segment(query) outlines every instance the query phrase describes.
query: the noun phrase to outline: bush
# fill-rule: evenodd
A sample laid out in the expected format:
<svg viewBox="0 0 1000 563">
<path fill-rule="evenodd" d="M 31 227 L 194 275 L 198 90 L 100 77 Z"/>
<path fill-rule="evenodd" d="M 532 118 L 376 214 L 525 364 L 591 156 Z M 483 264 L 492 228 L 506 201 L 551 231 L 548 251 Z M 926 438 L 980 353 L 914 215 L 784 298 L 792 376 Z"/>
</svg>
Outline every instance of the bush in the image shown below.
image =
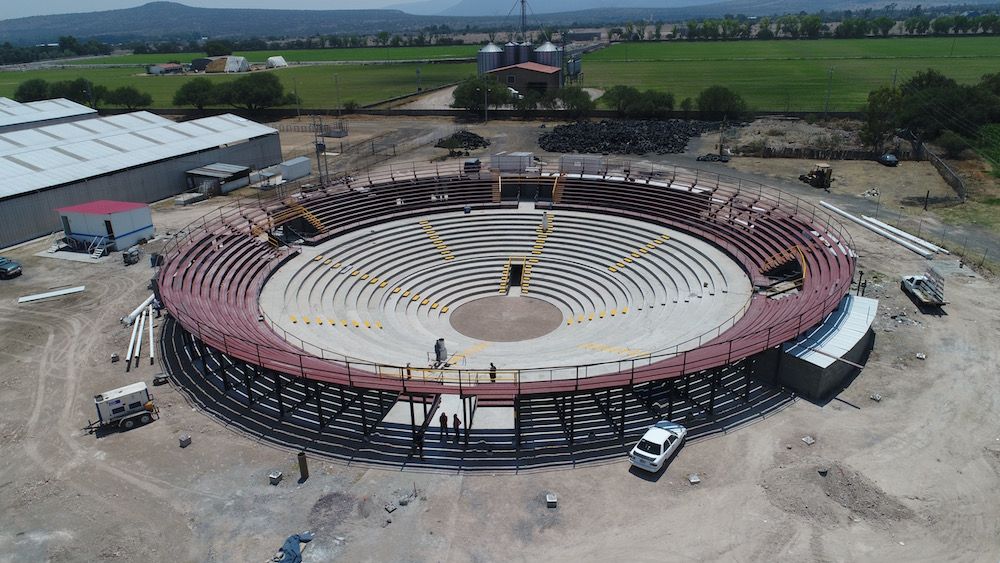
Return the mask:
<svg viewBox="0 0 1000 563">
<path fill-rule="evenodd" d="M 617 85 L 611 88 L 599 99 L 601 103 L 617 112 L 619 116 L 629 118 L 662 118 L 667 116 L 674 106 L 674 96 L 668 93 L 651 90 L 641 92 L 634 87 Z"/>
<path fill-rule="evenodd" d="M 739 119 L 748 115 L 748 106 L 741 96 L 735 92 L 723 86 L 712 86 L 699 93 L 697 100 L 697 106 L 699 111 L 706 115 L 724 116 L 730 119 Z"/>
<path fill-rule="evenodd" d="M 963 152 L 970 146 L 964 137 L 950 130 L 944 130 L 941 134 L 933 143 L 945 151 L 945 155 L 949 158 L 956 159 L 960 158 Z"/>
</svg>

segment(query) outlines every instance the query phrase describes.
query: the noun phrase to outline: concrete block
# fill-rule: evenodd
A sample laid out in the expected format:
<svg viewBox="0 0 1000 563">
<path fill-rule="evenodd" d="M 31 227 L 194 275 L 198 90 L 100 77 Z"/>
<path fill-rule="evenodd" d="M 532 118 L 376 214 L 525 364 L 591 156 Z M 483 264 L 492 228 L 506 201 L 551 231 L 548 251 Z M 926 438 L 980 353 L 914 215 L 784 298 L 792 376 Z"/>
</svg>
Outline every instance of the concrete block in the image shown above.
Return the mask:
<svg viewBox="0 0 1000 563">
<path fill-rule="evenodd" d="M 283 477 L 283 473 L 280 471 L 274 471 L 268 475 L 269 481 L 270 484 L 275 486 L 279 484 Z"/>
<path fill-rule="evenodd" d="M 812 437 L 807 435 L 808 436 L 805 436 L 801 439 L 805 444 L 810 446 L 814 444 L 816 440 Z"/>
<path fill-rule="evenodd" d="M 554 493 L 546 493 L 546 503 L 548 508 L 557 508 L 557 495 Z"/>
<path fill-rule="evenodd" d="M 691 485 L 695 485 L 700 484 L 701 480 L 698 474 L 692 474 L 688 475 L 688 480 Z"/>
<path fill-rule="evenodd" d="M 179 438 L 179 445 L 181 448 L 185 448 L 189 446 L 191 443 L 191 436 L 189 435 L 181 435 Z"/>
</svg>

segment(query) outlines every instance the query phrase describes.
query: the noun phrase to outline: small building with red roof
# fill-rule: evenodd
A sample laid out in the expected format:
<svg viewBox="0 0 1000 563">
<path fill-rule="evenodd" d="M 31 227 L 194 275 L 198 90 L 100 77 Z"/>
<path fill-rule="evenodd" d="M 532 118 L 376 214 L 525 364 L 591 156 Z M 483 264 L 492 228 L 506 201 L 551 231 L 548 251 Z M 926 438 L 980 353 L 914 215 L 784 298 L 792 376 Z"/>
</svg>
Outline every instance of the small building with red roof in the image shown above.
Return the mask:
<svg viewBox="0 0 1000 563">
<path fill-rule="evenodd" d="M 548 91 L 554 91 L 560 88 L 562 69 L 558 67 L 532 62 L 521 63 L 497 68 L 488 72 L 488 74 L 495 76 L 502 84 L 516 91 L 521 95 L 526 95 L 530 90 L 543 94 Z"/>
<path fill-rule="evenodd" d="M 98 200 L 56 209 L 61 221 L 64 234 L 71 246 L 85 248 L 90 251 L 103 248 L 109 251 L 124 250 L 142 241 L 153 238 L 155 231 L 149 206 L 141 203 L 107 200 Z"/>
</svg>

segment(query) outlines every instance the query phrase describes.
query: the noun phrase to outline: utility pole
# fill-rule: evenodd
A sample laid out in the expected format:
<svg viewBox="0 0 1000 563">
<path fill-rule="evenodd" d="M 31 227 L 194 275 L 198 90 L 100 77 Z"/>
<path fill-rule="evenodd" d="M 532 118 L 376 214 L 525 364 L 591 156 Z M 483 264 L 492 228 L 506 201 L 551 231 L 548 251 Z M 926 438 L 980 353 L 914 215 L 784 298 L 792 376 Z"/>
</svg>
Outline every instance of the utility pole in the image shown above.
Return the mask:
<svg viewBox="0 0 1000 563">
<path fill-rule="evenodd" d="M 484 124 L 488 124 L 488 85 L 484 85 Z"/>
<path fill-rule="evenodd" d="M 297 83 L 297 77 L 293 79 L 295 94 L 296 103 L 297 117 L 298 121 L 301 117 L 301 98 L 299 97 Z"/>
<path fill-rule="evenodd" d="M 340 98 L 339 77 L 336 73 L 333 75 L 335 83 L 336 96 L 337 100 L 336 99 L 338 114 L 339 119 L 341 115 L 342 106 Z"/>
<path fill-rule="evenodd" d="M 824 114 L 824 118 L 828 117 L 830 101 L 832 89 L 832 80 L 834 69 L 833 67 L 830 67 L 828 71 L 828 83 L 825 103 Z"/>
</svg>

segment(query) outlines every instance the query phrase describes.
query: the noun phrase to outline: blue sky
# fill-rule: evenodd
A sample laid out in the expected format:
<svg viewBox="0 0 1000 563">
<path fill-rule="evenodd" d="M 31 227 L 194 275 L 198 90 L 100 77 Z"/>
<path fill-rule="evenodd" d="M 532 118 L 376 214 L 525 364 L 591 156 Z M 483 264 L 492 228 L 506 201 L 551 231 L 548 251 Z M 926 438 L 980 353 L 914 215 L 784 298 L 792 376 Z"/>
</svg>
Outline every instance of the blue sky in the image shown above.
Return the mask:
<svg viewBox="0 0 1000 563">
<path fill-rule="evenodd" d="M 134 7 L 144 4 L 151 0 L 89 0 L 83 4 L 78 0 L 41 0 L 33 2 L 20 0 L 0 0 L 0 19 L 10 19 L 37 15 L 98 11 Z M 176 0 L 180 3 L 197 7 L 238 8 L 324 9 L 347 9 L 374 8 L 407 2 L 404 0 L 233 0 Z"/>
</svg>

